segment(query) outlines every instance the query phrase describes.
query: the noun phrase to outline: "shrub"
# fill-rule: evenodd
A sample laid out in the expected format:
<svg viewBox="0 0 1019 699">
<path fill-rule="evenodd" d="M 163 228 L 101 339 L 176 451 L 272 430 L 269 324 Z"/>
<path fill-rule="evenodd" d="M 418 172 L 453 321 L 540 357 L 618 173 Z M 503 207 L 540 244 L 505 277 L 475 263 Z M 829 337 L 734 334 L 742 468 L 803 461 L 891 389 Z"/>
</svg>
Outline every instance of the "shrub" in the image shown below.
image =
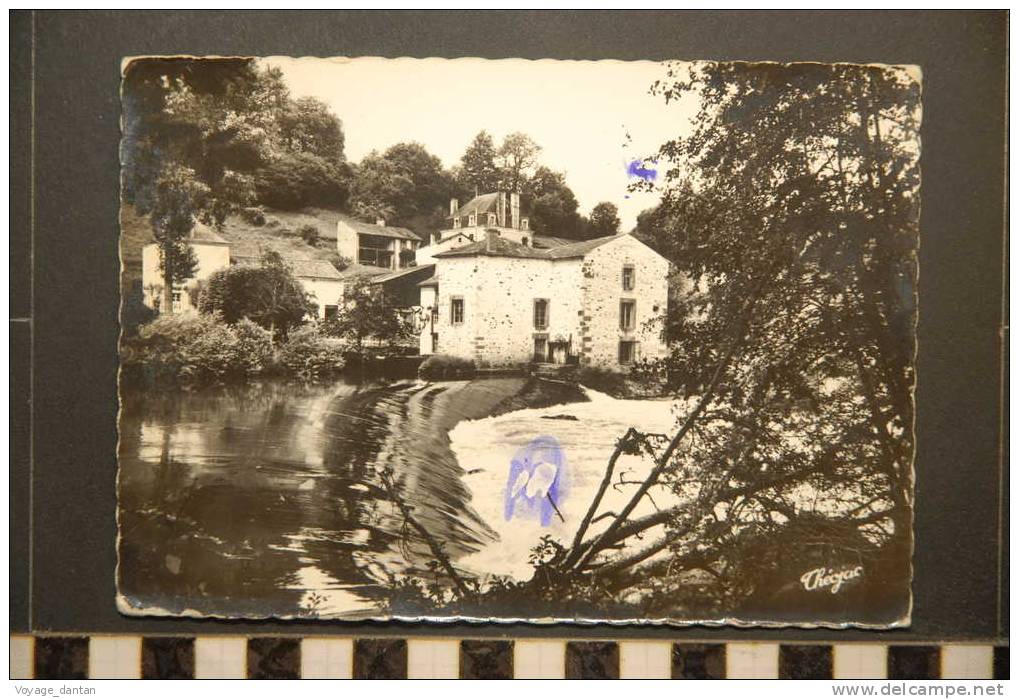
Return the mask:
<svg viewBox="0 0 1019 699">
<path fill-rule="evenodd" d="M 267 223 L 264 211 L 259 207 L 246 207 L 239 210 L 239 215 L 242 220 L 251 225 L 259 226 L 263 226 Z"/>
<path fill-rule="evenodd" d="M 311 224 L 306 224 L 297 229 L 297 235 L 304 240 L 305 243 L 310 246 L 315 246 L 319 239 L 319 231 L 317 227 Z"/>
<path fill-rule="evenodd" d="M 616 396 L 626 394 L 626 374 L 610 369 L 600 367 L 582 366 L 577 370 L 577 379 L 579 383 L 594 390 Z"/>
<path fill-rule="evenodd" d="M 305 326 L 291 333 L 287 341 L 279 351 L 278 360 L 281 367 L 292 373 L 307 377 L 321 376 L 339 372 L 345 365 L 341 345 L 333 339 L 324 336 L 313 326 Z"/>
<path fill-rule="evenodd" d="M 273 350 L 272 333 L 268 330 L 263 328 L 251 320 L 244 318 L 236 323 L 233 328 L 237 343 L 238 351 L 248 360 L 250 371 L 259 371 L 267 367 L 273 360 Z"/>
<path fill-rule="evenodd" d="M 444 380 L 464 378 L 469 378 L 475 374 L 476 366 L 474 360 L 439 354 L 428 357 L 420 366 L 418 370 L 419 377 L 426 380 Z"/>
</svg>

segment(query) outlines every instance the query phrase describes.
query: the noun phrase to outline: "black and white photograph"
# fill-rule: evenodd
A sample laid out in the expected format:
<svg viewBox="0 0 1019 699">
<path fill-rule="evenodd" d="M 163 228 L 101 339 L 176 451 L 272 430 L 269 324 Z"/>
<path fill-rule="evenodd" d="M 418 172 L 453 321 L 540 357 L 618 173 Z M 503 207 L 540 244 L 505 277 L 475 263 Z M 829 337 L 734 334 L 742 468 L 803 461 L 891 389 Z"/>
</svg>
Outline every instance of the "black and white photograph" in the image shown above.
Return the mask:
<svg viewBox="0 0 1019 699">
<path fill-rule="evenodd" d="M 455 620 L 890 628 L 910 625 L 914 502 L 914 404 L 920 199 L 921 69 L 912 65 L 678 61 L 140 56 L 122 62 L 117 606 L 122 614 L 236 619 Z"/>
</svg>

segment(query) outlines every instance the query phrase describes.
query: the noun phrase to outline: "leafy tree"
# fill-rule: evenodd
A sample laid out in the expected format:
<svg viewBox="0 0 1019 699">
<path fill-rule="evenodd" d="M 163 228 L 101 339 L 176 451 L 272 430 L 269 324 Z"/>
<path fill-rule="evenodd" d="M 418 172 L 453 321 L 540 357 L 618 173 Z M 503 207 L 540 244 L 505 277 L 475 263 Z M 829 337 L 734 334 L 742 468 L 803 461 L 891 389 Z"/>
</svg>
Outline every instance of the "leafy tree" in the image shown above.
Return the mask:
<svg viewBox="0 0 1019 699">
<path fill-rule="evenodd" d="M 172 291 L 175 284 L 182 283 L 194 274 L 198 262 L 188 240 L 195 223 L 197 212 L 201 211 L 209 192 L 208 188 L 196 180 L 193 171 L 185 167 L 166 167 L 156 185 L 152 203 L 151 222 L 159 253 L 159 262 L 163 280 L 161 306 L 164 312 L 170 312 L 172 308 Z"/>
<path fill-rule="evenodd" d="M 487 131 L 482 130 L 475 137 L 467 148 L 460 160 L 460 164 L 456 177 L 458 186 L 465 192 L 479 194 L 499 191 L 501 183 L 500 172 L 496 162 L 498 154 L 491 136 Z"/>
<path fill-rule="evenodd" d="M 199 297 L 199 311 L 208 314 L 218 313 L 225 322 L 232 324 L 246 318 L 269 330 L 276 339 L 285 339 L 291 330 L 302 323 L 305 317 L 316 313 L 316 306 L 300 283 L 296 280 L 280 255 L 274 252 L 266 252 L 262 258 L 260 266 L 232 266 L 213 273 L 208 279 Z"/>
<path fill-rule="evenodd" d="M 622 438 L 605 474 L 605 489 L 619 453 L 644 452 L 653 460 L 649 475 L 630 491 L 626 505 L 600 517 L 609 521 L 594 535 L 587 528 L 600 515 L 600 495 L 594 500 L 572 543 L 553 555 L 556 571 L 570 579 L 596 573 L 609 588 L 634 584 L 633 568 L 644 565 L 665 576 L 655 594 L 674 601 L 691 593 L 690 574 L 705 574 L 712 582 L 695 593 L 729 610 L 762 593 L 763 578 L 775 579 L 783 556 L 766 542 L 802 547 L 787 563 L 854 558 L 874 572 L 873 593 L 901 603 L 908 580 L 911 509 L 912 406 L 915 251 L 917 237 L 919 89 L 906 72 L 887 67 L 705 63 L 683 75 L 675 68 L 653 90 L 669 101 L 696 93 L 701 105 L 691 134 L 663 144 L 659 162 L 669 162 L 659 221 L 672 224 L 653 233 L 659 245 L 693 281 L 682 337 L 665 364 L 673 388 L 687 396 L 687 411 L 666 444 L 632 430 Z M 636 516 L 637 506 L 664 489 L 678 497 L 679 504 Z M 746 577 L 746 560 L 765 569 Z M 663 525 L 664 532 L 648 537 L 651 528 Z"/>
<path fill-rule="evenodd" d="M 181 281 L 193 271 L 194 261 L 187 239 L 196 221 L 219 226 L 229 212 L 254 202 L 253 172 L 267 162 L 275 129 L 273 115 L 287 98 L 279 72 L 258 70 L 252 61 L 243 58 L 205 61 L 197 59 L 133 60 L 125 70 L 123 89 L 125 114 L 122 147 L 123 174 L 122 185 L 125 202 L 133 203 L 141 214 L 150 214 L 154 234 L 160 246 L 160 265 L 164 280 L 162 308 L 169 309 L 173 283 Z"/>
<path fill-rule="evenodd" d="M 372 340 L 379 344 L 393 345 L 411 340 L 413 336 L 412 327 L 401 313 L 399 308 L 390 303 L 379 286 L 371 284 L 368 278 L 361 277 L 353 279 L 347 284 L 338 315 L 327 323 L 326 332 L 330 335 L 348 340 L 358 354 L 363 354 L 365 341 Z"/>
<path fill-rule="evenodd" d="M 344 152 L 345 138 L 341 121 L 331 112 L 326 104 L 312 97 L 306 97 L 295 100 L 288 100 L 278 117 L 279 127 L 278 143 L 283 151 L 294 154 L 306 154 L 320 158 L 328 163 L 337 164 L 344 161 Z"/>
<path fill-rule="evenodd" d="M 618 209 L 615 204 L 608 202 L 601 202 L 594 207 L 589 218 L 588 227 L 589 232 L 588 237 L 594 238 L 618 234 L 621 221 L 618 215 Z"/>
<path fill-rule="evenodd" d="M 254 184 L 258 201 L 267 206 L 284 210 L 297 210 L 311 206 L 327 208 L 345 209 L 348 203 L 351 174 L 349 165 L 344 162 L 332 162 L 309 152 L 283 153 L 256 173 Z"/>
<path fill-rule="evenodd" d="M 522 192 L 532 173 L 537 161 L 537 156 L 541 149 L 539 145 L 529 136 L 520 132 L 515 132 L 506 136 L 498 151 L 497 161 L 501 175 L 501 189 L 512 192 Z"/>
<path fill-rule="evenodd" d="M 573 191 L 567 186 L 564 175 L 543 166 L 539 166 L 529 181 L 526 191 L 527 197 L 530 201 L 530 225 L 536 234 L 570 238 L 580 238 L 582 222 L 578 210 L 579 205 Z"/>
<path fill-rule="evenodd" d="M 444 169 L 439 159 L 417 143 L 398 143 L 382 153 L 375 151 L 368 154 L 356 168 L 353 191 L 353 206 L 355 214 L 366 220 L 381 218 L 394 223 L 408 225 L 413 221 L 442 219 L 451 193 L 458 191 L 451 174 Z"/>
</svg>

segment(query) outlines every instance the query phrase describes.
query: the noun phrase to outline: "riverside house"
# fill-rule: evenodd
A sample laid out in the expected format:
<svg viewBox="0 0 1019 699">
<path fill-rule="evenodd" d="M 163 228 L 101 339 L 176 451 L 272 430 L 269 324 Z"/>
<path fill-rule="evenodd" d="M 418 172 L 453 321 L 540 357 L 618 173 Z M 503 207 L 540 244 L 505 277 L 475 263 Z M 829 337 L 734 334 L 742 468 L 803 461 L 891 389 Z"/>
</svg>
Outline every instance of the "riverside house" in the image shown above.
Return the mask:
<svg viewBox="0 0 1019 699">
<path fill-rule="evenodd" d="M 492 193 L 479 196 L 461 207 L 454 199 L 449 209 L 452 227 L 433 236 L 433 242 L 417 250 L 418 266 L 415 276 L 429 275 L 417 283 L 422 320 L 419 341 L 421 354 L 450 354 L 494 366 L 527 362 L 574 363 L 622 370 L 642 358 L 659 358 L 667 353 L 660 320 L 666 313 L 668 260 L 628 233 L 579 242 L 532 235 L 526 218 L 520 215 L 519 194 Z"/>
</svg>

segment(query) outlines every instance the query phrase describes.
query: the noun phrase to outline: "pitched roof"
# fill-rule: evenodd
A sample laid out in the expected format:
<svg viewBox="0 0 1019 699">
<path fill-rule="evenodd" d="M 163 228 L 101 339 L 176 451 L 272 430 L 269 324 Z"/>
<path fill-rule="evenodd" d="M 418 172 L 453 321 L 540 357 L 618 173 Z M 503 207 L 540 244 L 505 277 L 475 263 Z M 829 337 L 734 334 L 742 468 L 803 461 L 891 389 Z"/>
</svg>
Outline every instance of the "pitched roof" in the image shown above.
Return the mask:
<svg viewBox="0 0 1019 699">
<path fill-rule="evenodd" d="M 389 268 L 378 267 L 356 263 L 352 263 L 339 272 L 340 278 L 347 279 L 358 277 L 366 277 L 373 278 L 387 274 L 391 271 Z"/>
<path fill-rule="evenodd" d="M 434 257 L 439 258 L 481 256 L 526 258 L 533 259 L 547 259 L 547 251 L 536 249 L 499 236 L 494 236 L 463 246 L 435 254 Z"/>
<path fill-rule="evenodd" d="M 191 232 L 189 239 L 191 243 L 218 245 L 226 245 L 230 244 L 210 227 L 202 223 L 198 222 L 194 226 Z"/>
<path fill-rule="evenodd" d="M 382 226 L 366 223 L 349 216 L 343 215 L 337 215 L 338 220 L 349 226 L 360 234 L 416 241 L 421 243 L 421 238 L 410 229 L 394 226 Z"/>
<path fill-rule="evenodd" d="M 543 252 L 551 259 L 565 259 L 569 258 L 582 257 L 588 252 L 600 246 L 613 241 L 629 234 L 623 233 L 615 235 L 602 237 L 551 248 Z"/>
<path fill-rule="evenodd" d="M 548 259 L 555 260 L 582 257 L 592 250 L 598 247 L 628 234 L 627 233 L 584 241 L 580 241 L 547 249 L 526 246 L 498 236 L 435 254 L 436 258 L 475 256 L 510 257 L 536 259 Z"/>
<path fill-rule="evenodd" d="M 295 277 L 334 280 L 341 280 L 342 277 L 333 265 L 327 261 L 319 259 L 295 259 L 286 261 L 291 267 L 292 273 Z"/>
<path fill-rule="evenodd" d="M 567 238 L 535 235 L 532 240 L 535 248 L 548 249 L 556 247 L 568 245 L 577 242 L 576 240 Z"/>
<path fill-rule="evenodd" d="M 471 213 L 496 213 L 499 192 L 482 194 L 473 198 L 465 204 L 459 207 L 456 213 L 447 217 L 447 219 L 451 219 L 455 217 L 467 218 Z"/>
<path fill-rule="evenodd" d="M 308 279 L 340 280 L 343 278 L 333 265 L 326 260 L 283 257 L 283 261 L 290 269 L 294 277 Z M 256 256 L 232 255 L 231 259 L 234 264 L 248 266 L 258 266 L 261 262 L 261 258 Z"/>
<path fill-rule="evenodd" d="M 434 286 L 438 286 L 439 282 L 439 278 L 438 275 L 434 275 L 416 284 L 419 287 Z"/>
<path fill-rule="evenodd" d="M 434 264 L 425 264 L 427 265 L 414 266 L 390 272 L 373 278 L 372 283 L 386 283 L 415 273 L 428 274 L 434 270 Z"/>
</svg>

